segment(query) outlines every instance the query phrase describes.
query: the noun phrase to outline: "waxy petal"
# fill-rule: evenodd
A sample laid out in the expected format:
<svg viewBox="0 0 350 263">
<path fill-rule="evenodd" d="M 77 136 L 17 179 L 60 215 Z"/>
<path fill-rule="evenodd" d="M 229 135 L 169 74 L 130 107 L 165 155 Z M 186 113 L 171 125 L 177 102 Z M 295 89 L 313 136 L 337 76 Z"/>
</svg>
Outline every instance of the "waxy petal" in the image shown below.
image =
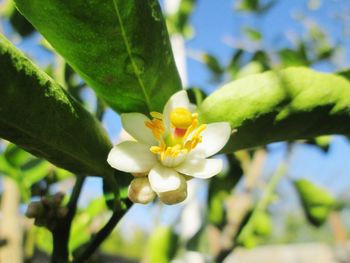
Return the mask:
<svg viewBox="0 0 350 263">
<path fill-rule="evenodd" d="M 146 128 L 145 122 L 150 121 L 148 117 L 143 114 L 139 113 L 124 113 L 126 114 L 121 114 L 121 117 L 122 125 L 126 132 L 132 136 L 135 139 L 140 142 L 150 145 L 157 145 L 157 141 L 154 137 L 151 130 L 147 126 Z"/>
<path fill-rule="evenodd" d="M 149 172 L 152 168 L 157 162 L 156 155 L 152 154 L 149 149 L 149 146 L 147 145 L 132 141 L 125 141 L 113 147 L 110 152 L 108 156 L 107 162 L 114 168 L 121 171 L 132 173 L 144 173 Z"/>
<path fill-rule="evenodd" d="M 185 178 L 183 178 L 184 181 L 178 189 L 171 191 L 159 193 L 159 197 L 160 199 L 164 204 L 171 205 L 179 203 L 183 201 L 187 198 L 187 184 Z"/>
<path fill-rule="evenodd" d="M 137 178 L 133 179 L 128 189 L 128 196 L 131 201 L 135 203 L 147 204 L 148 203 L 152 201 L 153 201 L 156 196 L 156 193 L 152 190 L 151 186 L 147 177 L 139 177 L 141 178 Z"/>
<path fill-rule="evenodd" d="M 231 128 L 228 122 L 219 122 L 213 123 L 208 124 L 205 130 L 201 134 L 202 138 L 202 142 L 198 144 L 191 154 L 199 156 L 205 158 L 213 155 L 220 151 L 226 144 L 230 137 L 231 133 Z"/>
<path fill-rule="evenodd" d="M 190 103 L 187 94 L 185 90 L 181 90 L 170 97 L 164 108 L 163 113 L 163 122 L 168 131 L 171 129 L 170 116 L 171 112 L 176 108 L 182 108 L 189 109 L 190 105 Z"/>
<path fill-rule="evenodd" d="M 209 178 L 221 172 L 223 167 L 223 161 L 219 159 L 208 159 L 200 158 L 202 159 L 191 158 L 187 158 L 184 162 L 175 168 L 178 172 L 186 175 L 191 176 L 198 178 L 205 179 Z"/>
<path fill-rule="evenodd" d="M 159 193 L 173 191 L 178 189 L 186 182 L 183 177 L 179 174 L 173 169 L 165 167 L 160 164 L 156 164 L 150 172 L 149 175 L 149 180 L 152 188 L 155 192 Z"/>
</svg>

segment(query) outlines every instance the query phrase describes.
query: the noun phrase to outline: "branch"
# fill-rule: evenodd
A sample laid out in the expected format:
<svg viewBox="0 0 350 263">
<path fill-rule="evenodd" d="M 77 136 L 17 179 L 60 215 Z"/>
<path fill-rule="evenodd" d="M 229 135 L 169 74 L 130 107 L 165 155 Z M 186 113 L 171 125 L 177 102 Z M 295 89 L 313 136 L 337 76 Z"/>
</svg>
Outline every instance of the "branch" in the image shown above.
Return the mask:
<svg viewBox="0 0 350 263">
<path fill-rule="evenodd" d="M 66 216 L 60 219 L 58 218 L 54 229 L 51 230 L 53 238 L 53 251 L 51 261 L 52 263 L 56 263 L 68 262 L 69 254 L 68 243 L 69 245 L 69 237 L 71 228 L 71 224 L 77 209 L 77 203 L 85 180 L 85 176 L 77 176 L 77 179 L 73 189 L 71 197 L 67 205 L 68 212 Z"/>
<path fill-rule="evenodd" d="M 120 208 L 113 212 L 113 213 L 111 217 L 104 227 L 95 235 L 91 241 L 87 246 L 83 252 L 76 257 L 73 261 L 73 263 L 82 263 L 86 261 L 98 248 L 102 243 L 109 235 L 113 230 L 117 224 L 131 205 L 131 202 L 127 200 L 123 203 L 121 203 Z"/>
</svg>

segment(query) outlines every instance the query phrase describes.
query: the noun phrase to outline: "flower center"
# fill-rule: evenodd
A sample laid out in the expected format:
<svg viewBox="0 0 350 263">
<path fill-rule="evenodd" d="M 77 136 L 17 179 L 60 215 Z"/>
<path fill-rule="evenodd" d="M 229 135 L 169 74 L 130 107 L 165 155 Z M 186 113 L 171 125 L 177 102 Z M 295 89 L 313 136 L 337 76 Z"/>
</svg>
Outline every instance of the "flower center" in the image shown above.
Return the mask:
<svg viewBox="0 0 350 263">
<path fill-rule="evenodd" d="M 181 107 L 173 109 L 170 115 L 171 131 L 167 130 L 164 124 L 162 114 L 157 112 L 151 112 L 152 120 L 145 122 L 146 126 L 151 129 L 153 136 L 158 140 L 158 145 L 150 147 L 151 152 L 158 155 L 161 162 L 166 166 L 173 167 L 181 163 L 184 159 L 186 154 L 195 148 L 202 140 L 201 134 L 207 125 L 203 124 L 198 126 L 198 114 L 192 113 L 186 109 Z"/>
</svg>

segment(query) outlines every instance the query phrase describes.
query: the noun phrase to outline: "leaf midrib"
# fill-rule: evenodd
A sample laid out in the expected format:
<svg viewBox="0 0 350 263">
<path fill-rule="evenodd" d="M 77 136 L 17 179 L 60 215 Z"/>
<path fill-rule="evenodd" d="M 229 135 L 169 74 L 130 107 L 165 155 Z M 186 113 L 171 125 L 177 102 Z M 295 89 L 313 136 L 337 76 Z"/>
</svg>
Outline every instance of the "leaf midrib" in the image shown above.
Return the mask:
<svg viewBox="0 0 350 263">
<path fill-rule="evenodd" d="M 133 68 L 133 70 L 139 85 L 145 98 L 146 104 L 150 112 L 151 110 L 151 104 L 148 96 L 147 95 L 145 86 L 139 72 L 141 71 L 139 69 L 132 54 L 131 49 L 126 33 L 122 19 L 119 10 L 118 5 L 115 0 L 113 0 L 114 6 L 118 20 L 121 30 L 121 34 L 129 57 Z"/>
</svg>

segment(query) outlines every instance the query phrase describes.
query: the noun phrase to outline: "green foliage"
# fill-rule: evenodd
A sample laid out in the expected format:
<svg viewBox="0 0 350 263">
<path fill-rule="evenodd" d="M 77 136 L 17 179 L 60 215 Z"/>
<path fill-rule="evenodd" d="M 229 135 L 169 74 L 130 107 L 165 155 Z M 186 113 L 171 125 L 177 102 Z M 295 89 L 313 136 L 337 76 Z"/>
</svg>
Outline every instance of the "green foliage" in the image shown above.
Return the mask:
<svg viewBox="0 0 350 263">
<path fill-rule="evenodd" d="M 108 152 L 112 146 L 106 134 L 97 120 L 90 115 L 79 103 L 68 95 L 58 84 L 39 69 L 1 35 L 0 38 L 0 69 L 1 89 L 0 98 L 1 102 L 0 109 L 0 136 L 16 144 L 35 155 L 44 158 L 57 165 L 76 173 L 104 176 L 112 175 L 112 170 L 106 161 Z"/>
<path fill-rule="evenodd" d="M 228 121 L 237 130 L 232 136 L 224 151 L 225 152 L 264 145 L 272 142 L 313 137 L 328 134 L 343 134 L 348 135 L 350 131 L 350 84 L 345 78 L 332 74 L 318 73 L 310 69 L 294 67 L 279 71 L 272 71 L 260 74 L 251 75 L 228 84 L 207 97 L 200 106 L 199 110 L 202 121 L 207 122 Z"/>
<path fill-rule="evenodd" d="M 12 12 L 10 16 L 10 20 L 9 20 L 14 29 L 23 37 L 25 37 L 35 32 L 35 28 L 19 13 L 17 9 L 13 6 L 13 8 Z"/>
<path fill-rule="evenodd" d="M 191 37 L 193 29 L 192 28 L 189 24 L 189 20 L 190 16 L 191 15 L 196 4 L 196 0 L 180 0 L 179 10 L 174 14 L 171 15 L 167 17 L 167 24 L 169 28 L 169 32 L 172 34 L 177 33 L 179 33 L 186 37 Z"/>
<path fill-rule="evenodd" d="M 301 200 L 306 216 L 310 223 L 316 226 L 322 225 L 327 219 L 329 214 L 336 206 L 336 201 L 332 195 L 324 188 L 322 188 L 309 181 L 306 179 L 301 179 L 294 182 L 295 186 Z"/>
<path fill-rule="evenodd" d="M 21 12 L 43 35 L 51 44 L 66 60 L 72 67 L 97 93 L 105 101 L 114 109 L 120 113 L 125 112 L 142 112 L 147 113 L 151 110 L 161 111 L 168 98 L 175 92 L 181 88 L 180 80 L 176 69 L 164 20 L 157 0 L 139 1 L 130 1 L 120 0 L 108 1 L 94 0 L 90 1 L 80 0 L 71 1 L 51 0 L 15 0 L 17 6 Z"/>
<path fill-rule="evenodd" d="M 47 161 L 38 159 L 33 156 L 27 152 L 16 146 L 12 144 L 9 144 L 2 155 L 0 155 L 0 174 L 10 177 L 15 180 L 19 188 L 21 196 L 23 202 L 28 202 L 31 196 L 40 194 L 46 189 L 36 189 L 35 184 L 39 182 L 44 179 L 47 179 L 47 182 L 53 182 L 64 179 L 72 175 L 72 174 L 64 170 L 58 168 L 54 166 Z"/>
<path fill-rule="evenodd" d="M 170 227 L 159 227 L 155 229 L 155 230 L 149 240 L 148 248 L 149 256 L 149 262 L 166 263 L 170 262 L 170 261 L 174 256 L 176 251 L 177 243 L 177 236 Z"/>
<path fill-rule="evenodd" d="M 267 236 L 271 233 L 272 229 L 272 225 L 271 218 L 269 214 L 263 211 L 258 211 L 257 213 L 253 214 L 252 218 L 248 218 L 248 222 L 244 227 L 244 231 L 238 236 L 237 243 L 248 248 L 252 248 L 262 243 Z"/>
<path fill-rule="evenodd" d="M 219 228 L 223 226 L 226 218 L 225 204 L 225 200 L 229 197 L 235 186 L 243 175 L 243 171 L 240 162 L 232 155 L 227 155 L 229 166 L 229 170 L 225 173 L 219 175 L 211 179 L 210 182 L 208 192 L 208 219 L 211 224 L 213 224 Z"/>
</svg>

